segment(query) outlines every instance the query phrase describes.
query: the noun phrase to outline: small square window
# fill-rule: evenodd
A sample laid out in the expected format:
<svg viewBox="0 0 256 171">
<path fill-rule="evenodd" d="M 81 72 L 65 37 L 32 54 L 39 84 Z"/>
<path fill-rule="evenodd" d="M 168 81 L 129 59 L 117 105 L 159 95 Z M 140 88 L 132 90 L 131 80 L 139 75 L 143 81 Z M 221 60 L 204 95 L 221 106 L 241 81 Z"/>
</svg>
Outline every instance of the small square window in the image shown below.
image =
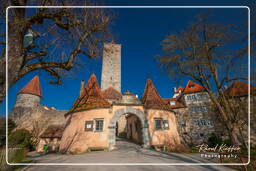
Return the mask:
<svg viewBox="0 0 256 171">
<path fill-rule="evenodd" d="M 191 96 L 189 94 L 187 97 L 187 100 L 191 100 Z"/>
<path fill-rule="evenodd" d="M 207 112 L 208 111 L 208 107 L 206 106 L 204 106 L 202 107 L 204 112 Z"/>
<path fill-rule="evenodd" d="M 190 87 L 188 88 L 194 88 L 195 87 L 194 84 L 192 84 L 188 86 Z"/>
<path fill-rule="evenodd" d="M 173 106 L 175 105 L 175 101 L 170 101 L 170 105 Z"/>
<path fill-rule="evenodd" d="M 85 131 L 93 131 L 93 121 L 85 121 Z"/>
<path fill-rule="evenodd" d="M 103 130 L 103 126 L 104 120 L 102 119 L 95 119 L 95 131 L 98 132 L 102 132 Z"/>
<path fill-rule="evenodd" d="M 213 124 L 214 126 L 213 121 L 209 120 L 208 121 L 207 125 L 209 126 L 213 126 Z"/>
<path fill-rule="evenodd" d="M 158 130 L 162 130 L 163 124 L 163 120 L 159 118 L 160 119 L 155 119 L 155 129 Z"/>
<path fill-rule="evenodd" d="M 201 124 L 202 125 L 206 125 L 206 121 L 204 120 L 200 120 Z"/>
</svg>

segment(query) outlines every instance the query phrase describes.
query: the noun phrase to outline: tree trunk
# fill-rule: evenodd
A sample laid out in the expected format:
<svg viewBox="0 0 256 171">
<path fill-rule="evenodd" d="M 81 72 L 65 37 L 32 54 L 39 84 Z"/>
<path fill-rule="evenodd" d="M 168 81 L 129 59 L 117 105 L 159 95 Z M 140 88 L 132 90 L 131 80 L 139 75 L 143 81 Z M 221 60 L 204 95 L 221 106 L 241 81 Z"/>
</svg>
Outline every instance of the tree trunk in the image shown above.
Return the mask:
<svg viewBox="0 0 256 171">
<path fill-rule="evenodd" d="M 239 143 L 237 135 L 234 128 L 235 126 L 232 122 L 228 116 L 228 114 L 224 109 L 222 105 L 220 103 L 218 99 L 216 99 L 212 93 L 209 93 L 210 98 L 211 100 L 218 109 L 219 111 L 218 113 L 221 119 L 222 119 L 222 123 L 226 126 L 231 142 L 234 145 L 239 145 Z"/>
<path fill-rule="evenodd" d="M 8 23 L 8 57 L 7 55 L 8 61 L 8 79 L 7 81 L 5 76 L 6 72 L 6 58 L 0 60 L 0 104 L 2 103 L 5 98 L 6 94 L 6 84 L 8 80 L 8 88 L 9 88 L 19 80 L 19 73 L 23 64 L 24 49 L 23 46 L 23 40 L 26 29 L 23 20 L 24 22 L 25 10 L 26 9 L 12 9 L 15 14 L 13 19 Z M 19 1 L 20 5 L 25 5 L 27 1 Z"/>
</svg>

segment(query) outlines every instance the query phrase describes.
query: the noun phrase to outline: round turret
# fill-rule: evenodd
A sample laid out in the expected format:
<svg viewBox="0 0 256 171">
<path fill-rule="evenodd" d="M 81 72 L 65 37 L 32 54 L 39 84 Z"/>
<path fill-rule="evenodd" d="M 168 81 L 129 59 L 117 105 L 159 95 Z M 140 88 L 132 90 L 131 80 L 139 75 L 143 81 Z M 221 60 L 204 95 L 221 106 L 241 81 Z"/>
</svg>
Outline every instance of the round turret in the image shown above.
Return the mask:
<svg viewBox="0 0 256 171">
<path fill-rule="evenodd" d="M 42 96 L 40 85 L 39 77 L 37 76 L 35 76 L 28 84 L 24 86 L 18 94 L 17 97 L 16 102 L 14 107 L 16 108 L 19 107 L 34 107 L 40 104 L 40 100 Z"/>
</svg>

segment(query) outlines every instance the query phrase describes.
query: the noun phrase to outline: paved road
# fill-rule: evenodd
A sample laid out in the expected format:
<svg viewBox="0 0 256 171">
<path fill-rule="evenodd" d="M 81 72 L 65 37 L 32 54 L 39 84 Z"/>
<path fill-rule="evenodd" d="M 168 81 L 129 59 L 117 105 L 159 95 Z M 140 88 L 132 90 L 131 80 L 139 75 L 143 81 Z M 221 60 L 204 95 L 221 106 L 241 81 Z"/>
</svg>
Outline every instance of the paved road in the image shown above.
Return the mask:
<svg viewBox="0 0 256 171">
<path fill-rule="evenodd" d="M 117 144 L 117 149 L 112 151 L 106 152 L 100 151 L 77 155 L 72 155 L 50 154 L 40 156 L 38 155 L 34 155 L 30 158 L 33 158 L 38 163 L 181 163 L 188 162 L 192 163 L 205 162 L 209 161 L 203 160 L 200 156 L 189 154 L 176 154 L 178 153 L 167 154 L 150 150 L 148 149 L 144 149 L 137 145 L 124 141 L 118 141 Z M 226 167 L 220 166 L 157 166 L 131 166 L 126 166 L 30 166 L 24 170 L 29 171 L 52 171 L 50 170 L 59 171 L 68 171 L 70 170 L 75 171 L 79 170 L 92 171 L 98 171 L 102 170 L 111 171 L 160 171 L 168 170 L 179 171 L 232 171 L 232 169 Z"/>
</svg>

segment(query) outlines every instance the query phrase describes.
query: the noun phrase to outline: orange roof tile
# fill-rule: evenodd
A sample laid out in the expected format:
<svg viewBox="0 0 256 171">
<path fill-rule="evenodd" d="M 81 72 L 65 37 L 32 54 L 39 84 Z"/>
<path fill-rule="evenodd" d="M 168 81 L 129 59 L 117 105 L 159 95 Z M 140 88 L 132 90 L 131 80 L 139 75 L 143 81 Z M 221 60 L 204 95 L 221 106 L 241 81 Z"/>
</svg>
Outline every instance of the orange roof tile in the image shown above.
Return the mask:
<svg viewBox="0 0 256 171">
<path fill-rule="evenodd" d="M 19 94 L 31 94 L 36 95 L 42 97 L 42 95 L 40 85 L 39 77 L 37 76 L 35 76 L 32 80 L 23 87 L 19 92 Z"/>
<path fill-rule="evenodd" d="M 75 102 L 70 112 L 75 112 L 83 110 L 98 108 L 106 108 L 110 107 L 110 103 L 104 98 L 102 93 L 99 87 L 96 76 L 93 74 L 92 74 L 85 87 L 83 91 L 79 97 Z"/>
<path fill-rule="evenodd" d="M 205 88 L 200 85 L 193 82 L 194 81 L 189 80 L 186 86 L 183 91 L 184 94 L 193 93 L 197 92 L 201 92 L 205 90 Z"/>
<path fill-rule="evenodd" d="M 148 108 L 157 109 L 171 110 L 171 109 L 164 101 L 160 96 L 157 91 L 151 79 L 148 79 L 145 88 L 144 93 L 141 100 L 144 105 L 144 107 Z"/>
<path fill-rule="evenodd" d="M 108 88 L 102 92 L 104 97 L 104 98 L 109 99 L 116 99 L 117 100 L 122 98 L 122 94 L 120 93 L 112 87 L 110 87 Z"/>
<path fill-rule="evenodd" d="M 64 126 L 62 125 L 50 125 L 40 136 L 40 138 L 61 138 L 63 134 L 64 130 Z"/>
<path fill-rule="evenodd" d="M 248 88 L 249 84 L 239 81 L 238 81 L 236 82 L 235 82 L 226 90 L 225 91 L 226 96 L 231 97 L 235 97 L 248 96 Z M 251 91 L 251 95 L 256 95 L 256 86 L 252 86 L 252 84 L 250 87 Z"/>
<path fill-rule="evenodd" d="M 168 105 L 169 105 L 170 108 L 175 109 L 181 108 L 185 108 L 185 105 L 178 101 L 177 100 L 176 98 L 163 98 L 163 101 Z M 171 100 L 172 101 L 175 101 L 175 105 L 170 105 Z"/>
</svg>

